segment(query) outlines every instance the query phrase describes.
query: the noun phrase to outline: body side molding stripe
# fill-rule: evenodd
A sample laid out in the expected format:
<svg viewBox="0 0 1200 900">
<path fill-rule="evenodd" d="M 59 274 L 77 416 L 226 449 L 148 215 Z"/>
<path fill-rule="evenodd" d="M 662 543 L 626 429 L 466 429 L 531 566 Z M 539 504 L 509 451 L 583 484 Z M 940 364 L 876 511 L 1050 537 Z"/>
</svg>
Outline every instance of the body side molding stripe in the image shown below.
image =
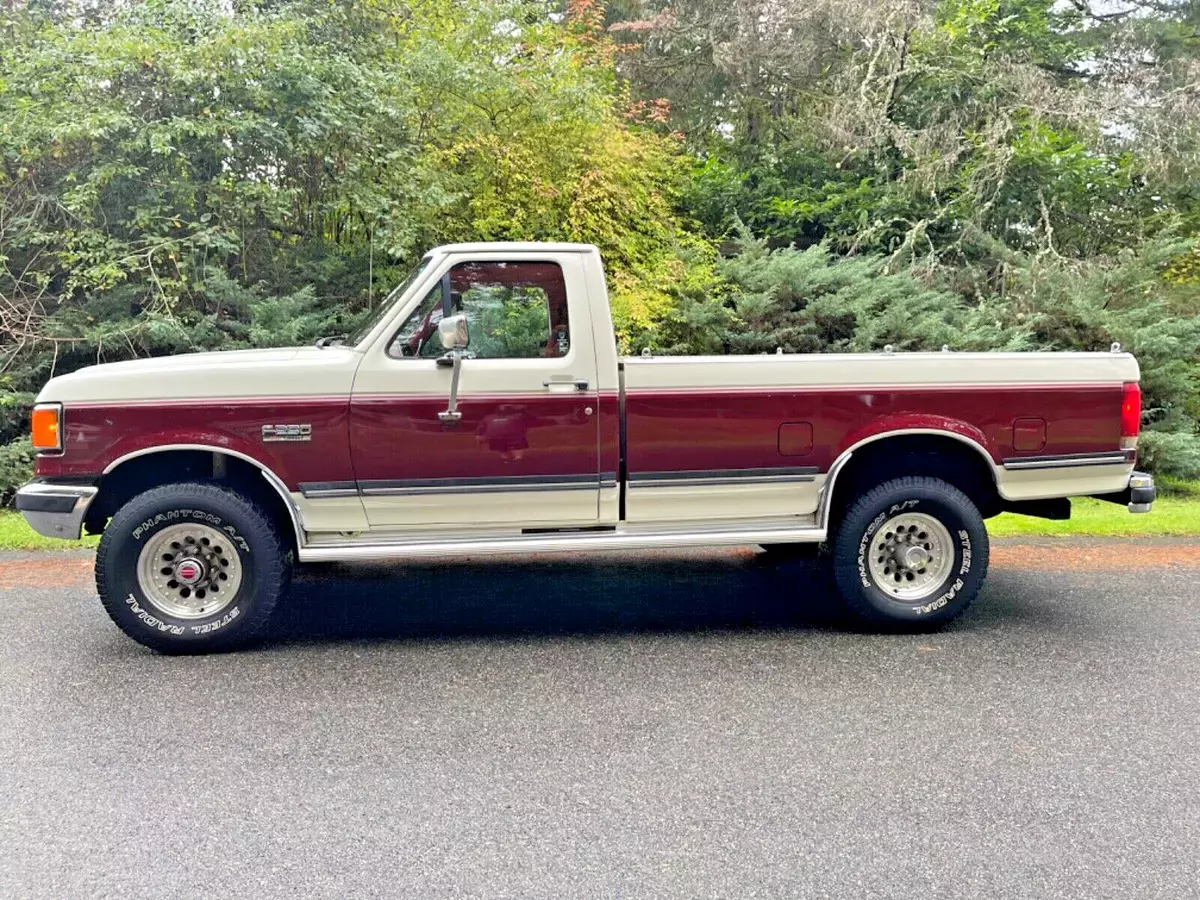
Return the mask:
<svg viewBox="0 0 1200 900">
<path fill-rule="evenodd" d="M 299 490 L 306 498 L 327 499 L 360 495 L 366 497 L 405 496 L 433 494 L 527 492 L 582 490 L 618 487 L 617 473 L 609 472 L 598 475 L 526 476 L 369 480 L 358 483 L 345 481 L 300 483 Z M 820 470 L 815 466 L 726 470 L 693 470 L 642 473 L 629 476 L 629 487 L 667 487 L 745 485 L 780 483 L 804 483 L 814 481 Z"/>
<path fill-rule="evenodd" d="M 332 481 L 330 482 L 303 482 L 298 484 L 298 491 L 307 498 L 328 498 L 350 496 L 355 496 L 359 493 L 355 481 Z"/>
<path fill-rule="evenodd" d="M 360 495 L 366 497 L 406 496 L 436 494 L 525 492 L 579 490 L 593 490 L 616 487 L 616 473 L 551 476 L 504 476 L 473 478 L 448 478 L 371 480 L 360 482 L 317 482 L 301 483 L 298 488 L 306 498 L 327 499 Z"/>
<path fill-rule="evenodd" d="M 690 470 L 631 473 L 628 477 L 629 488 L 740 485 L 813 482 L 820 469 L 814 466 L 795 467 L 713 470 Z"/>
<path fill-rule="evenodd" d="M 1002 460 L 1003 467 L 1007 470 L 1019 470 L 1109 465 L 1120 465 L 1131 464 L 1135 461 L 1133 451 L 1109 452 L 1053 455 L 1030 457 L 1010 457 Z"/>
</svg>

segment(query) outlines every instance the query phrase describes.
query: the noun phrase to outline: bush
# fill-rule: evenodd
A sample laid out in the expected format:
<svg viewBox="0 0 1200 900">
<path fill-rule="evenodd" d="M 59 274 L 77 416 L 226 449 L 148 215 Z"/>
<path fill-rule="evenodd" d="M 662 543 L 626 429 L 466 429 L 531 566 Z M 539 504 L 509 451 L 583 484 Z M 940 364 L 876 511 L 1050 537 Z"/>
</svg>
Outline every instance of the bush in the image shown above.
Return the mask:
<svg viewBox="0 0 1200 900">
<path fill-rule="evenodd" d="M 763 242 L 743 236 L 741 254 L 721 262 L 720 273 L 728 283 L 729 300 L 736 317 L 722 342 L 729 353 L 818 352 L 867 352 L 892 344 L 898 350 L 935 350 L 948 343 L 962 350 L 968 314 L 957 295 L 924 284 L 906 272 L 888 273 L 884 259 L 874 256 L 836 257 L 826 245 L 769 250 Z"/>
<path fill-rule="evenodd" d="M 0 506 L 7 506 L 11 504 L 17 490 L 32 478 L 35 454 L 28 436 L 27 435 L 0 447 Z"/>
<path fill-rule="evenodd" d="M 34 397 L 33 393 L 7 391 L 0 388 L 0 445 L 7 443 L 26 431 L 29 426 L 29 415 L 34 402 Z"/>
<path fill-rule="evenodd" d="M 1143 432 L 1139 440 L 1139 461 L 1141 466 L 1170 477 L 1192 481 L 1200 479 L 1200 436 L 1194 433 L 1182 432 L 1166 432 L 1151 429 Z"/>
</svg>

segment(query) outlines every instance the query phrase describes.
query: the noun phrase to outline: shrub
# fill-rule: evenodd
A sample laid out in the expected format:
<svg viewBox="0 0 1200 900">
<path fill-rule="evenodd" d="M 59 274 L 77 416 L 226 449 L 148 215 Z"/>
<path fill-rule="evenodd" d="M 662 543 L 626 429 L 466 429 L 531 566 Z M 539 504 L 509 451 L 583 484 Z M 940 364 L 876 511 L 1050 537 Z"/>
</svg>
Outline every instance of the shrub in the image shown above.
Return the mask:
<svg viewBox="0 0 1200 900">
<path fill-rule="evenodd" d="M 35 453 L 27 435 L 0 447 L 0 506 L 10 505 L 17 490 L 32 478 Z"/>
</svg>

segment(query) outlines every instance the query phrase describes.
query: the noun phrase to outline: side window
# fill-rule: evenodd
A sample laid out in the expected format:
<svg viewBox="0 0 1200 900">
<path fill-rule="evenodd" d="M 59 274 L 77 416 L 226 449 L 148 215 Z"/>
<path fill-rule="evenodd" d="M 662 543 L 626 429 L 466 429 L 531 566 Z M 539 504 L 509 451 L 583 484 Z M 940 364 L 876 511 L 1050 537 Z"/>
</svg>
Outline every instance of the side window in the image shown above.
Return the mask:
<svg viewBox="0 0 1200 900">
<path fill-rule="evenodd" d="M 436 358 L 444 353 L 437 332 L 437 327 L 442 317 L 442 294 L 440 283 L 429 292 L 393 338 L 388 347 L 389 356 L 400 358 Z"/>
<path fill-rule="evenodd" d="M 467 356 L 484 359 L 527 359 L 564 357 L 570 350 L 570 337 L 565 280 L 560 265 L 549 262 L 471 262 L 454 265 L 449 274 L 451 315 L 466 314 L 471 338 Z M 389 354 L 395 357 L 431 358 L 443 355 L 436 328 L 443 315 L 442 288 L 441 283 L 430 292 L 400 329 L 389 346 Z"/>
</svg>

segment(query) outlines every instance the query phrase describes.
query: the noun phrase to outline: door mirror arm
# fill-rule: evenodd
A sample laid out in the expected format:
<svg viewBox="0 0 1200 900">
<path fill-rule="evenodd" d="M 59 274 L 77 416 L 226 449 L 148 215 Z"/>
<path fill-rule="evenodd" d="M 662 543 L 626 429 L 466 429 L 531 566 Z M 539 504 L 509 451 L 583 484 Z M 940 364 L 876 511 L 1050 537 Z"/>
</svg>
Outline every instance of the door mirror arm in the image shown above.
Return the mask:
<svg viewBox="0 0 1200 900">
<path fill-rule="evenodd" d="M 462 349 L 453 349 L 449 355 L 449 362 L 452 367 L 451 382 L 447 409 L 438 413 L 439 420 L 444 423 L 456 423 L 462 419 L 462 414 L 457 408 L 457 397 L 463 353 Z M 445 357 L 438 359 L 438 365 L 442 365 Z"/>
<path fill-rule="evenodd" d="M 452 376 L 447 410 L 438 413 L 438 419 L 444 423 L 455 423 L 461 420 L 462 414 L 457 408 L 457 395 L 462 361 L 464 352 L 469 345 L 469 331 L 466 315 L 458 315 L 443 318 L 439 323 L 438 332 L 443 348 L 449 351 L 447 356 L 437 359 L 437 365 L 442 368 L 448 364 L 452 367 Z"/>
</svg>

